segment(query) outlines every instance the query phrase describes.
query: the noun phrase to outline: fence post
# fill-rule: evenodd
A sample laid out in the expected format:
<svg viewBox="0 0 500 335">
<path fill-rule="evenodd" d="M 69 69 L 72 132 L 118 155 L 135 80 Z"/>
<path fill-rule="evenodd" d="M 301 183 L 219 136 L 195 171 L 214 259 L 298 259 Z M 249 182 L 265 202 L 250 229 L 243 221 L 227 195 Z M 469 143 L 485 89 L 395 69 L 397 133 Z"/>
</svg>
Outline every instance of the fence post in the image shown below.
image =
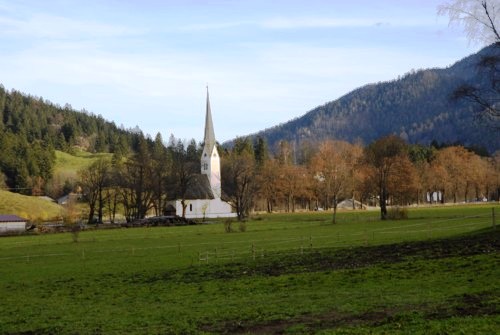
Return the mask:
<svg viewBox="0 0 500 335">
<path fill-rule="evenodd" d="M 496 221 L 495 212 L 495 208 L 492 208 L 492 225 L 494 230 L 496 230 Z"/>
</svg>

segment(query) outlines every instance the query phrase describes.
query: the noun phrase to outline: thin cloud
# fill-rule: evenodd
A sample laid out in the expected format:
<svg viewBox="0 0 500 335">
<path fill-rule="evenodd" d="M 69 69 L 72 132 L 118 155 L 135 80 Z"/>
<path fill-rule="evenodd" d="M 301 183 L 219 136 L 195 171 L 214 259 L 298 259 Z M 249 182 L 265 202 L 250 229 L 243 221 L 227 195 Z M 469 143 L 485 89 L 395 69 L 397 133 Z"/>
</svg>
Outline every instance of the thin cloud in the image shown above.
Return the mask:
<svg viewBox="0 0 500 335">
<path fill-rule="evenodd" d="M 263 28 L 274 29 L 299 29 L 322 28 L 348 28 L 371 27 L 375 26 L 379 27 L 386 26 L 390 26 L 399 27 L 404 26 L 409 27 L 424 26 L 434 24 L 432 21 L 416 18 L 401 20 L 397 19 L 377 18 L 351 18 L 347 19 L 339 18 L 309 17 L 298 17 L 294 18 L 288 17 L 277 17 L 261 22 L 260 24 Z"/>
<path fill-rule="evenodd" d="M 263 29 L 280 30 L 303 29 L 347 28 L 387 27 L 410 27 L 431 25 L 435 23 L 427 20 L 415 19 L 408 19 L 402 20 L 382 18 L 352 18 L 348 19 L 340 18 L 310 17 L 274 17 L 269 19 L 257 20 L 234 21 L 222 22 L 211 22 L 185 25 L 178 28 L 181 31 L 195 31 L 224 30 L 246 26 L 255 26 Z"/>
<path fill-rule="evenodd" d="M 226 22 L 208 23 L 204 23 L 185 25 L 178 28 L 179 31 L 198 31 L 217 30 L 221 30 L 248 25 L 254 25 L 257 23 L 253 21 L 236 21 L 232 22 Z"/>
<path fill-rule="evenodd" d="M 262 22 L 261 26 L 265 28 L 276 29 L 289 29 L 312 28 L 323 28 L 346 27 L 366 27 L 371 26 L 376 22 L 372 19 L 357 19 L 323 18 L 319 17 L 301 18 L 292 18 L 278 17 Z"/>
<path fill-rule="evenodd" d="M 134 29 L 129 27 L 118 25 L 113 25 L 89 21 L 71 19 L 63 17 L 45 14 L 35 14 L 26 18 L 19 18 L 15 19 L 7 17 L 0 17 L 0 30 L 2 35 L 27 36 L 39 38 L 60 39 L 72 39 L 81 37 L 90 38 L 115 37 L 121 36 L 138 35 L 146 32 L 141 29 Z"/>
</svg>

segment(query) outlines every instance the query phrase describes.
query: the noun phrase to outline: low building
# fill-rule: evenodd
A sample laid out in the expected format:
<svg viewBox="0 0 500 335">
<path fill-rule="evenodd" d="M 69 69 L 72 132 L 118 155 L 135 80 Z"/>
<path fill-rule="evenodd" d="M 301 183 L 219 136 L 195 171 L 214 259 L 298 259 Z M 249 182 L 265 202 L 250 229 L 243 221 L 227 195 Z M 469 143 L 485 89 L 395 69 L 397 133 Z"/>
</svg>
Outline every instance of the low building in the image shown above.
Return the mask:
<svg viewBox="0 0 500 335">
<path fill-rule="evenodd" d="M 0 234 L 7 233 L 24 232 L 26 229 L 26 225 L 28 221 L 28 220 L 22 218 L 15 215 L 0 215 Z"/>
</svg>

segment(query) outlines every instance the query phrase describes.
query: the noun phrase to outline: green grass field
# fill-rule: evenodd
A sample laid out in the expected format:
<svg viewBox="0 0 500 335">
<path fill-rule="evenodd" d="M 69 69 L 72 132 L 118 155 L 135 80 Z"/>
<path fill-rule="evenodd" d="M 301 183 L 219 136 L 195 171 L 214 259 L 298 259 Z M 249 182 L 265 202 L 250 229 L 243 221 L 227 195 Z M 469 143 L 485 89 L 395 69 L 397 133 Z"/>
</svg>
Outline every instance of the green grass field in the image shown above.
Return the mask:
<svg viewBox="0 0 500 335">
<path fill-rule="evenodd" d="M 378 212 L 340 212 L 337 225 L 330 224 L 330 213 L 284 214 L 262 215 L 247 221 L 245 232 L 240 232 L 237 222 L 233 223 L 235 232 L 226 234 L 223 222 L 195 226 L 82 231 L 76 244 L 71 234 L 57 234 L 0 238 L 0 334 L 232 334 L 236 333 L 291 334 L 357 334 L 361 333 L 400 334 L 498 333 L 500 329 L 499 228 L 492 230 L 492 206 L 500 213 L 500 205 L 489 206 L 441 207 L 410 210 L 408 220 L 382 222 L 378 220 Z"/>
</svg>

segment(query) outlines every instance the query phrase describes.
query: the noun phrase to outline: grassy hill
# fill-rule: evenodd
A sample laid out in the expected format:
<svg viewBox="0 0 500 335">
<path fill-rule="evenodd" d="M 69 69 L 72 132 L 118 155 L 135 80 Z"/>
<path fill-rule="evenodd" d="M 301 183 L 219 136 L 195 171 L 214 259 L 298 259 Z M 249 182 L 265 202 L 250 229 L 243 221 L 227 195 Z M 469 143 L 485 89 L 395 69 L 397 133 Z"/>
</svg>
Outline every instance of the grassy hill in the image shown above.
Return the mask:
<svg viewBox="0 0 500 335">
<path fill-rule="evenodd" d="M 0 190 L 0 214 L 12 214 L 32 220 L 40 219 L 42 220 L 46 220 L 59 217 L 63 214 L 64 210 L 61 206 L 48 200 L 42 198 L 22 195 L 6 191 Z"/>
<path fill-rule="evenodd" d="M 83 151 L 77 151 L 73 154 L 68 153 L 56 150 L 55 152 L 56 156 L 56 160 L 54 170 L 54 178 L 58 178 L 59 180 L 63 181 L 67 179 L 76 179 L 78 171 L 89 166 L 100 158 L 111 158 L 113 154 L 107 153 L 91 153 Z"/>
<path fill-rule="evenodd" d="M 64 208 L 55 203 L 49 201 L 42 198 L 22 195 L 15 193 L 0 190 L 0 214 L 14 214 L 32 220 L 47 220 L 59 217 L 64 213 Z M 60 151 L 56 151 L 56 160 L 54 170 L 54 183 L 63 185 L 66 180 L 73 181 L 77 179 L 77 174 L 79 170 L 87 167 L 100 158 L 105 157 L 111 158 L 112 154 L 106 153 L 90 153 L 82 151 L 78 151 L 73 155 Z"/>
<path fill-rule="evenodd" d="M 376 213 L 367 211 L 340 213 L 338 225 L 329 223 L 331 213 L 264 215 L 248 221 L 245 232 L 225 233 L 223 222 L 194 226 L 85 231 L 80 233 L 78 243 L 73 242 L 71 234 L 53 234 L 0 239 L 0 290 L 2 297 L 0 308 L 0 334 L 318 334 L 493 334 L 499 331 L 499 230 L 491 229 L 491 206 L 478 206 L 411 209 L 407 220 L 381 222 Z"/>
</svg>

